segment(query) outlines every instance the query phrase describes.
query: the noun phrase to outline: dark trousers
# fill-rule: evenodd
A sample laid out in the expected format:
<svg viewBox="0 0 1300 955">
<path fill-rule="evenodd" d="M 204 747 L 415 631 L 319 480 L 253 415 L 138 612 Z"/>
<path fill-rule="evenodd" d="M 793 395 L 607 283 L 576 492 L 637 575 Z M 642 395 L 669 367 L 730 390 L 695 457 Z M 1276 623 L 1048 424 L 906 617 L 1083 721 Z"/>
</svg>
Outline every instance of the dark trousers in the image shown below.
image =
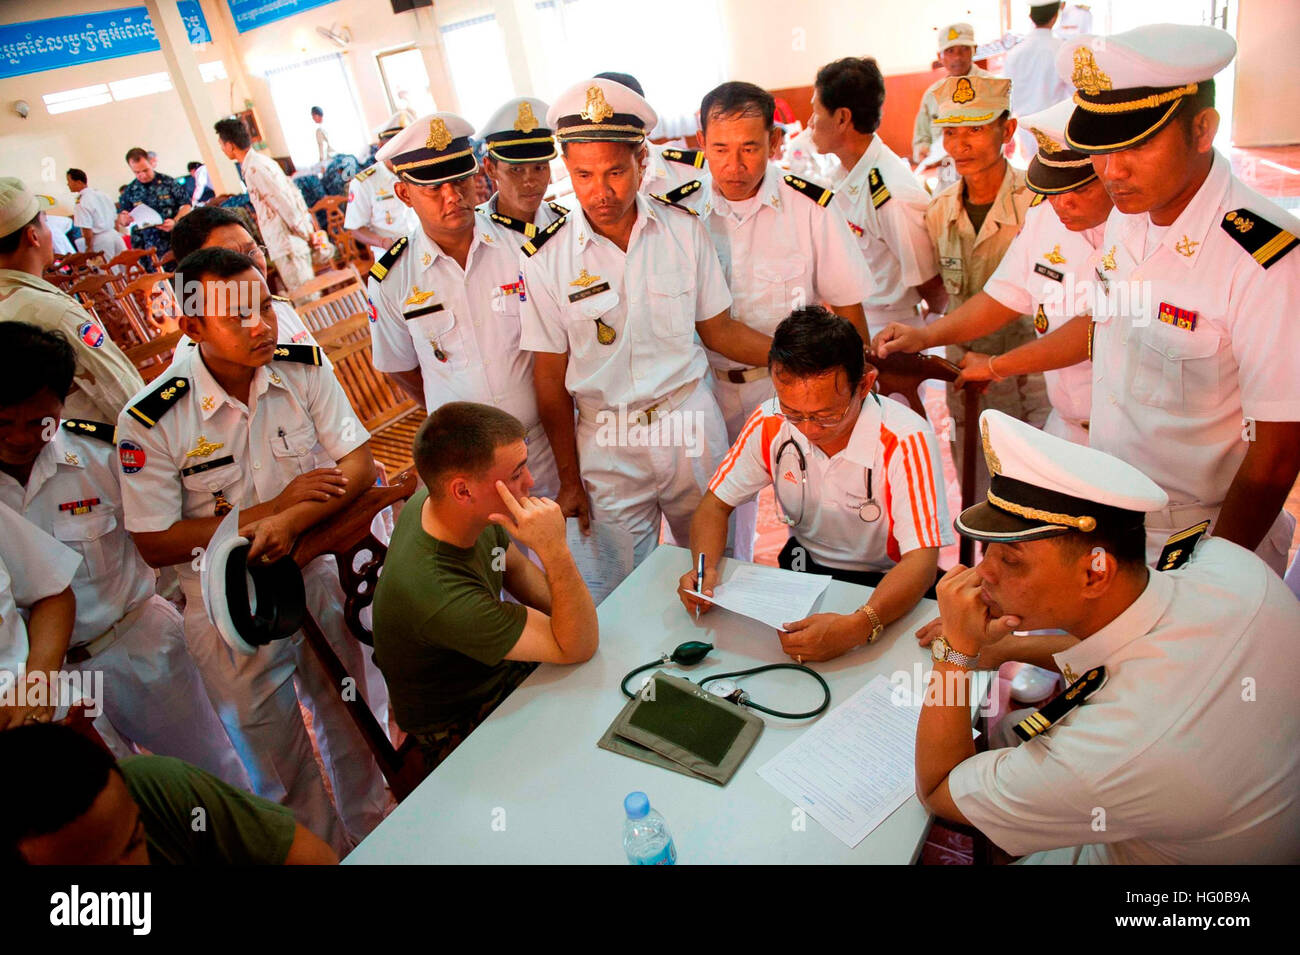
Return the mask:
<svg viewBox="0 0 1300 955">
<path fill-rule="evenodd" d="M 423 758 L 426 775 L 434 770 L 444 760 L 506 699 L 536 668 L 537 663 L 514 662 L 509 673 L 497 689 L 472 712 L 441 727 L 424 730 L 415 730 L 408 733 L 420 750 Z"/>
<path fill-rule="evenodd" d="M 815 561 L 807 549 L 792 535 L 788 540 L 778 556 L 778 563 L 781 568 L 789 570 L 797 569 L 793 566 L 796 552 L 802 554 L 801 566 L 797 570 L 808 573 L 830 575 L 833 579 L 874 588 L 883 578 L 886 572 L 872 571 L 854 571 L 828 567 Z M 923 595 L 927 598 L 936 599 L 935 590 L 933 586 Z M 936 581 L 944 573 L 941 569 L 936 576 Z"/>
</svg>

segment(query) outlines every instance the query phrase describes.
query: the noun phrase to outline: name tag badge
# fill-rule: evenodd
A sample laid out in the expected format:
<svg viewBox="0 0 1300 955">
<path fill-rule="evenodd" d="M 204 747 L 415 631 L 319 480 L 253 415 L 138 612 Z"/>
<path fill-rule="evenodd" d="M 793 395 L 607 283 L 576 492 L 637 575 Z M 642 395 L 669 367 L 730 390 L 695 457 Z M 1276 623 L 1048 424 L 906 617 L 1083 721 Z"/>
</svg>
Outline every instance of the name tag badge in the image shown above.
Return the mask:
<svg viewBox="0 0 1300 955">
<path fill-rule="evenodd" d="M 1053 269 L 1041 263 L 1035 263 L 1034 270 L 1035 273 L 1057 282 L 1063 282 L 1063 273 Z"/>
<path fill-rule="evenodd" d="M 571 304 L 604 292 L 610 290 L 610 284 L 607 282 L 602 282 L 568 295 L 568 300 Z"/>
</svg>

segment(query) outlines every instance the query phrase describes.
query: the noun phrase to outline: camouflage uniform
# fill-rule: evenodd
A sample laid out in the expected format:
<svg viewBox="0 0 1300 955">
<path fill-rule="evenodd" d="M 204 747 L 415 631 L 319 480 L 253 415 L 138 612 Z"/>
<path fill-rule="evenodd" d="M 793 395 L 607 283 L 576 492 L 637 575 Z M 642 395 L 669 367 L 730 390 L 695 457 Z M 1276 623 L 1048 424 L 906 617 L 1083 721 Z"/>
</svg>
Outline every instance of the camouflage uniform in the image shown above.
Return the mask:
<svg viewBox="0 0 1300 955">
<path fill-rule="evenodd" d="M 191 197 L 182 184 L 172 177 L 157 172 L 147 184 L 134 179 L 120 195 L 117 206 L 118 212 L 130 212 L 135 205 L 142 203 L 154 209 L 163 219 L 174 218 L 181 207 L 190 203 Z M 155 227 L 142 228 L 131 228 L 132 247 L 136 249 L 155 248 L 160 259 L 170 250 L 170 233 Z"/>
</svg>

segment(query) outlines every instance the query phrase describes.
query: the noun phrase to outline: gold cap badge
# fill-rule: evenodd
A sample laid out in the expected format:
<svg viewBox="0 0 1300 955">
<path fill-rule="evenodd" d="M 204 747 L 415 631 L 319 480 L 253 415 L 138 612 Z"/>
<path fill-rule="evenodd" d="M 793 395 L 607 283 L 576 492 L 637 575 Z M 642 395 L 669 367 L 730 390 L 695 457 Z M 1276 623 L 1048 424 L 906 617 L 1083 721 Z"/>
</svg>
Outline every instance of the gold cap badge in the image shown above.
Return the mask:
<svg viewBox="0 0 1300 955">
<path fill-rule="evenodd" d="M 590 122 L 598 124 L 613 116 L 615 112 L 606 100 L 602 88 L 596 85 L 588 87 L 586 103 L 582 111 L 579 115 Z"/>
<path fill-rule="evenodd" d="M 1079 46 L 1073 54 L 1074 68 L 1071 79 L 1074 86 L 1082 92 L 1094 95 L 1104 90 L 1112 90 L 1112 79 L 1097 66 L 1091 50 L 1086 46 Z"/>
<path fill-rule="evenodd" d="M 958 31 L 954 28 L 950 28 L 948 32 L 947 39 L 949 41 L 957 39 L 959 35 Z"/>
<path fill-rule="evenodd" d="M 525 101 L 518 104 L 517 117 L 514 124 L 514 129 L 527 134 L 539 127 L 539 123 L 529 102 Z"/>
<path fill-rule="evenodd" d="M 1047 153 L 1061 152 L 1065 150 L 1066 146 L 1037 129 L 1030 128 L 1037 141 L 1039 149 Z"/>
<path fill-rule="evenodd" d="M 952 95 L 952 101 L 960 105 L 967 103 L 975 99 L 976 95 L 969 79 L 965 77 L 961 77 L 958 81 Z"/>
<path fill-rule="evenodd" d="M 1001 467 L 1000 462 L 995 452 L 992 447 L 989 435 L 989 428 L 987 420 L 981 423 L 981 429 L 982 445 L 985 456 L 988 469 L 991 475 L 996 475 L 1001 473 Z"/>
<path fill-rule="evenodd" d="M 453 139 L 444 121 L 440 118 L 433 118 L 430 123 L 430 132 L 425 144 L 429 148 L 440 151 L 446 149 Z"/>
</svg>

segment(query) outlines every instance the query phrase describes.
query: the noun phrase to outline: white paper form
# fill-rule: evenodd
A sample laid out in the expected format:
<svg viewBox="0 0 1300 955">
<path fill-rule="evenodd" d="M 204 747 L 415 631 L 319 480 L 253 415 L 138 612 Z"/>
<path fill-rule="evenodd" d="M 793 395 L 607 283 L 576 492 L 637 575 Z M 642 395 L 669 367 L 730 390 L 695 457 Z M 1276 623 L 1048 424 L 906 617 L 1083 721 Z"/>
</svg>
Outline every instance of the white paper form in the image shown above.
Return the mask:
<svg viewBox="0 0 1300 955">
<path fill-rule="evenodd" d="M 566 522 L 566 536 L 568 547 L 596 605 L 600 604 L 632 571 L 634 558 L 634 540 L 631 533 L 618 526 L 591 522 L 591 536 L 583 536 L 577 518 L 568 518 Z"/>
<path fill-rule="evenodd" d="M 697 594 L 717 606 L 762 622 L 784 633 L 784 624 L 805 618 L 832 579 L 829 575 L 809 574 L 760 565 L 743 564 L 726 580 L 715 587 L 713 597 Z"/>
<path fill-rule="evenodd" d="M 850 847 L 855 847 L 915 792 L 914 747 L 920 707 L 911 703 L 910 696 L 879 675 L 834 709 L 789 746 L 757 770 L 760 776 Z"/>
<path fill-rule="evenodd" d="M 141 203 L 135 205 L 129 213 L 134 227 L 143 228 L 158 225 L 164 221 L 157 211 L 145 204 Z"/>
</svg>

